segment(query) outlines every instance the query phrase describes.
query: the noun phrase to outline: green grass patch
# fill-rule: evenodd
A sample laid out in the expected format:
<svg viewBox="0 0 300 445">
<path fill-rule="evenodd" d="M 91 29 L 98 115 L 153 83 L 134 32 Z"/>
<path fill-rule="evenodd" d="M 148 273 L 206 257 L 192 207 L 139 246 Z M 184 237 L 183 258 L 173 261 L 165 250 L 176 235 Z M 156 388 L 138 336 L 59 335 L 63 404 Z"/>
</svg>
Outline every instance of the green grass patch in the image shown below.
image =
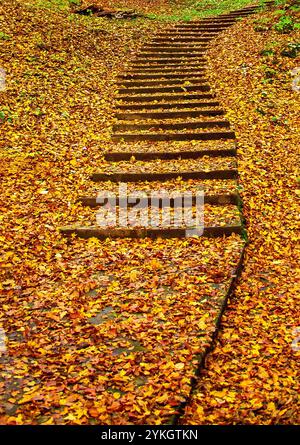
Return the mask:
<svg viewBox="0 0 300 445">
<path fill-rule="evenodd" d="M 34 3 L 35 6 L 48 9 L 61 10 L 68 10 L 72 6 L 80 6 L 81 1 L 79 0 L 35 0 Z"/>
<path fill-rule="evenodd" d="M 151 14 L 151 18 L 159 20 L 174 21 L 187 21 L 218 15 L 234 10 L 238 9 L 255 4 L 255 2 L 247 0 L 204 0 L 202 1 L 193 1 L 187 2 L 187 6 L 179 10 L 174 11 L 174 14 L 168 15 Z M 259 1 L 261 2 L 256 2 L 259 7 L 264 8 L 264 1 Z"/>
<path fill-rule="evenodd" d="M 11 36 L 7 34 L 3 33 L 5 32 L 0 32 L 0 40 L 10 40 L 11 38 Z"/>
<path fill-rule="evenodd" d="M 274 26 L 274 28 L 277 32 L 282 33 L 287 33 L 291 32 L 294 28 L 294 23 L 295 25 L 293 18 L 287 15 L 283 15 L 285 16 L 281 16 L 279 20 Z"/>
<path fill-rule="evenodd" d="M 260 0 L 255 2 L 247 0 L 204 0 L 202 1 L 188 0 L 180 7 L 174 5 L 174 12 L 171 14 L 165 14 L 153 13 L 145 14 L 146 19 L 149 19 L 161 21 L 187 21 L 218 15 L 247 6 L 255 4 L 264 8 L 264 1 Z M 33 0 L 34 5 L 38 7 L 57 10 L 70 10 L 70 7 L 80 6 L 80 0 Z M 117 0 L 116 2 L 116 9 L 117 7 Z"/>
</svg>

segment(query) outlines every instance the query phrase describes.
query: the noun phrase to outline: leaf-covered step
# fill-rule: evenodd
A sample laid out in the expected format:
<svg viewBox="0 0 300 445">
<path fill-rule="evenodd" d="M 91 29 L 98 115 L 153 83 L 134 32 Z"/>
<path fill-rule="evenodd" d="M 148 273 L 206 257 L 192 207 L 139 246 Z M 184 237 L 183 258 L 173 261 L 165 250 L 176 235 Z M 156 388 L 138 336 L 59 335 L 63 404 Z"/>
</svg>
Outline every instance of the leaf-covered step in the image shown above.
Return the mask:
<svg viewBox="0 0 300 445">
<path fill-rule="evenodd" d="M 142 51 L 137 55 L 133 61 L 134 62 L 149 59 L 151 61 L 155 59 L 161 59 L 165 60 L 170 59 L 178 60 L 183 59 L 191 59 L 193 58 L 199 60 L 205 60 L 206 49 L 200 49 L 190 52 L 185 50 L 177 52 L 169 51 L 170 52 L 165 51 L 161 52 L 155 50 L 151 51 Z M 170 61 L 173 62 L 173 60 Z"/>
<path fill-rule="evenodd" d="M 142 87 L 135 87 L 119 88 L 117 93 L 121 95 L 124 94 L 139 94 L 154 93 L 154 94 L 167 92 L 167 93 L 171 92 L 178 93 L 183 92 L 187 92 L 210 91 L 211 87 L 206 83 L 199 83 L 201 82 L 190 85 L 168 85 L 164 86 Z"/>
<path fill-rule="evenodd" d="M 110 173 L 94 173 L 91 178 L 93 181 L 98 182 L 106 181 L 119 182 L 162 181 L 178 178 L 179 177 L 183 179 L 232 179 L 237 178 L 238 173 L 236 169 L 226 169 L 222 170 L 200 171 L 181 171 L 175 172 L 149 173 L 151 172 L 143 173 L 130 173 L 124 172 L 108 174 Z"/>
<path fill-rule="evenodd" d="M 238 11 L 234 12 L 231 12 L 227 14 L 222 15 L 223 18 L 235 18 L 246 17 L 256 12 L 254 11 L 243 11 L 239 12 Z"/>
<path fill-rule="evenodd" d="M 156 38 L 152 40 L 152 44 L 157 44 L 162 45 L 166 44 L 169 45 L 174 44 L 181 45 L 179 44 L 192 45 L 208 44 L 212 41 L 213 37 L 214 36 L 204 37 L 199 34 L 192 38 L 187 37 L 183 37 L 180 33 L 180 35 L 172 35 L 157 37 Z"/>
<path fill-rule="evenodd" d="M 191 195 L 185 195 L 184 203 L 188 208 L 183 206 L 182 195 L 180 201 L 175 202 L 171 195 L 163 201 L 159 198 L 149 206 L 147 196 L 143 203 L 144 219 L 134 205 L 129 205 L 126 196 L 125 201 L 121 201 L 121 208 L 116 204 L 115 196 L 108 209 L 98 205 L 87 209 L 86 215 L 81 217 L 78 225 L 66 227 L 60 230 L 66 235 L 86 233 L 87 237 L 93 236 L 100 237 L 142 237 L 147 236 L 154 237 L 158 236 L 165 237 L 200 236 L 222 236 L 234 233 L 242 234 L 242 228 L 239 209 L 236 205 L 228 204 L 211 204 L 203 203 L 200 196 L 195 200 L 195 205 L 192 204 Z M 105 204 L 108 197 L 102 196 L 100 191 L 99 198 Z M 141 199 L 133 198 L 138 206 Z M 92 235 L 84 231 L 91 231 Z"/>
<path fill-rule="evenodd" d="M 220 34 L 220 32 L 212 32 L 208 34 L 204 34 L 199 32 L 194 31 L 190 31 L 186 30 L 188 31 L 183 31 L 179 33 L 170 31 L 158 35 L 157 39 L 162 39 L 162 40 L 171 42 L 172 41 L 184 41 L 181 39 L 186 39 L 187 42 L 191 42 L 195 41 L 200 42 L 203 38 L 207 39 L 207 42 L 209 42 L 215 38 L 216 36 Z"/>
<path fill-rule="evenodd" d="M 219 206 L 234 205 L 238 205 L 240 199 L 237 193 L 224 193 L 222 194 L 204 194 L 204 203 L 207 204 Z M 103 202 L 102 197 L 100 201 L 96 196 L 82 196 L 77 199 L 82 205 L 87 207 L 94 208 L 101 206 Z M 115 199 L 115 203 L 117 207 L 124 206 L 125 201 L 127 206 L 133 206 L 136 204 L 133 202 L 127 203 L 127 196 L 122 196 L 120 197 L 114 194 L 110 195 Z M 172 199 L 170 199 L 170 207 L 181 206 L 180 202 L 180 198 L 182 198 L 182 194 L 175 194 L 179 191 L 177 189 L 172 195 Z M 145 197 L 147 198 L 147 205 L 160 206 L 162 205 L 162 201 L 153 201 L 150 194 L 156 189 L 152 189 L 150 193 L 145 193 Z M 191 201 L 192 205 L 195 206 L 197 202 L 197 196 L 192 194 Z M 138 199 L 140 196 L 140 190 L 139 195 L 132 193 L 129 195 L 132 197 L 136 196 Z M 97 195 L 101 197 L 101 191 Z M 107 193 L 104 199 L 109 197 Z"/>
<path fill-rule="evenodd" d="M 126 142 L 149 141 L 208 141 L 226 139 L 235 139 L 235 133 L 232 131 L 217 131 L 195 132 L 156 132 L 123 133 L 116 133 L 112 136 L 112 140 L 116 142 L 126 141 Z"/>
<path fill-rule="evenodd" d="M 218 30 L 208 30 L 204 31 L 204 30 L 200 31 L 191 29 L 179 30 L 171 28 L 156 34 L 156 38 L 167 37 L 179 37 L 184 36 L 186 37 L 191 35 L 192 36 L 202 38 L 209 38 L 213 36 L 217 35 L 221 32 Z"/>
<path fill-rule="evenodd" d="M 130 193 L 135 193 L 137 190 L 149 194 L 154 190 L 160 190 L 162 189 L 171 193 L 181 194 L 187 192 L 194 194 L 196 194 L 200 191 L 203 191 L 204 195 L 214 196 L 219 195 L 238 195 L 236 178 L 216 179 L 183 179 L 181 176 L 169 179 L 154 181 L 150 181 L 126 182 L 127 192 Z M 95 182 L 89 181 L 85 182 L 78 195 L 78 200 L 82 196 L 99 196 L 100 192 L 103 196 L 103 191 L 116 194 L 116 197 L 120 192 L 120 186 L 119 182 L 113 182 L 108 180 L 108 181 Z"/>
<path fill-rule="evenodd" d="M 175 34 L 176 33 L 167 34 L 165 31 L 165 34 L 161 33 L 160 35 L 156 34 L 156 37 L 150 42 L 153 44 L 170 44 L 174 43 L 203 44 L 208 44 L 212 41 L 213 37 L 214 36 L 208 35 L 210 36 L 203 36 L 203 34 L 201 34 L 193 33 L 196 35 L 192 38 L 189 38 L 184 36 L 183 37 L 181 33 Z"/>
<path fill-rule="evenodd" d="M 191 77 L 189 78 L 184 78 L 182 79 L 178 78 L 162 80 L 161 79 L 141 80 L 135 80 L 135 79 L 123 81 L 118 82 L 117 88 L 122 88 L 141 87 L 141 88 L 149 86 L 151 87 L 170 86 L 176 85 L 185 86 L 189 86 L 193 84 L 200 84 L 207 83 L 207 79 L 203 76 L 195 78 Z"/>
<path fill-rule="evenodd" d="M 238 9 L 236 9 L 230 12 L 231 13 L 249 12 L 255 11 L 259 8 L 258 7 L 257 5 L 252 5 L 254 6 L 246 6 L 242 8 Z"/>
<path fill-rule="evenodd" d="M 210 47 L 206 44 L 200 43 L 193 45 L 186 45 L 172 44 L 169 42 L 164 45 L 160 44 L 149 44 L 144 46 L 143 48 L 144 52 L 157 53 L 177 53 L 192 52 L 190 53 L 203 51 L 204 52 Z"/>
<path fill-rule="evenodd" d="M 144 80 L 152 82 L 162 80 L 185 80 L 190 81 L 190 79 L 201 79 L 205 79 L 205 71 L 204 67 L 203 69 L 189 70 L 191 71 L 173 73 L 165 72 L 164 71 L 158 72 L 147 73 L 143 72 L 136 72 L 128 73 L 120 78 L 120 83 L 124 84 L 122 80 L 126 80 L 126 81 L 130 80 L 135 81 Z"/>
<path fill-rule="evenodd" d="M 212 18 L 204 18 L 198 21 L 186 22 L 181 22 L 173 27 L 175 27 L 179 26 L 192 27 L 200 25 L 202 26 L 205 25 L 220 25 L 218 24 L 232 25 L 237 22 L 235 18 L 220 18 L 223 16 L 218 16 L 220 17 Z"/>
<path fill-rule="evenodd" d="M 145 58 L 139 57 L 135 59 L 135 60 L 131 62 L 131 66 L 135 66 L 136 67 L 145 65 L 154 67 L 158 66 L 184 64 L 188 64 L 192 62 L 194 65 L 198 65 L 206 61 L 205 57 L 202 55 L 195 55 L 197 56 L 190 55 L 178 56 L 173 54 L 159 58 L 154 55 L 150 57 L 143 57 Z"/>
<path fill-rule="evenodd" d="M 173 28 L 168 28 L 163 31 L 157 33 L 155 38 L 158 38 L 168 36 L 174 36 L 174 35 L 179 37 L 182 35 L 193 34 L 198 37 L 203 38 L 208 38 L 212 36 L 212 35 L 216 35 L 220 33 L 220 30 L 216 28 L 217 29 L 202 29 L 202 30 L 191 28 L 183 28 L 179 29 Z"/>
<path fill-rule="evenodd" d="M 206 48 L 197 48 L 190 50 L 179 50 L 175 51 L 171 49 L 157 49 L 148 49 L 142 50 L 139 54 L 135 59 L 137 61 L 144 58 L 150 58 L 148 59 L 159 58 L 164 58 L 162 59 L 171 58 L 177 59 L 182 58 L 202 58 L 206 51 Z"/>
<path fill-rule="evenodd" d="M 228 157 L 236 155 L 237 146 L 235 141 L 227 140 L 218 140 L 214 141 L 193 141 L 189 142 L 181 141 L 170 141 L 167 146 L 164 142 L 140 141 L 133 144 L 120 143 L 109 145 L 107 151 L 103 153 L 103 157 L 108 161 L 129 160 L 137 154 L 136 160 L 139 154 L 141 155 L 141 160 L 144 160 L 142 155 L 147 155 L 147 153 L 158 155 L 153 159 L 163 159 L 159 156 L 165 152 L 167 156 L 166 159 L 173 159 L 180 158 L 182 153 L 182 159 L 195 159 L 204 156 L 218 156 L 214 153 L 228 153 Z M 109 157 L 113 153 L 117 154 L 115 159 Z M 220 154 L 221 158 L 224 154 Z M 198 152 L 200 155 L 196 156 Z"/>
<path fill-rule="evenodd" d="M 163 160 L 178 159 L 195 159 L 204 156 L 217 157 L 221 157 L 236 156 L 236 149 L 234 146 L 228 149 L 224 148 L 196 150 L 166 151 L 130 152 L 109 152 L 104 154 L 104 158 L 108 161 L 114 161 L 129 160 L 133 158 L 137 160 L 148 160 L 159 159 Z"/>
<path fill-rule="evenodd" d="M 174 66 L 170 67 L 165 65 L 156 67 L 156 66 L 151 67 L 147 66 L 131 66 L 126 75 L 124 76 L 139 75 L 143 75 L 154 74 L 152 75 L 161 74 L 169 74 L 176 75 L 181 74 L 181 75 L 185 74 L 194 73 L 202 73 L 206 71 L 207 65 L 203 63 L 198 64 L 191 64 L 187 66 L 185 65 L 178 65 L 174 64 Z"/>
<path fill-rule="evenodd" d="M 188 158 L 184 160 L 180 159 L 173 159 L 169 161 L 162 162 L 159 158 L 146 162 L 135 159 L 130 159 L 130 162 L 123 161 L 110 163 L 106 163 L 101 160 L 101 172 L 110 174 L 122 172 L 139 173 L 177 172 L 182 170 L 195 171 L 203 170 L 208 171 L 227 169 L 236 169 L 237 165 L 235 157 L 216 157 L 212 158 L 206 154 L 198 158 Z"/>
<path fill-rule="evenodd" d="M 178 122 L 176 121 L 156 121 L 149 123 L 143 123 L 143 121 L 138 121 L 134 123 L 130 123 L 124 122 L 113 125 L 113 131 L 118 132 L 122 131 L 126 132 L 131 131 L 141 131 L 148 130 L 155 131 L 155 129 L 166 130 L 177 130 L 194 129 L 213 128 L 217 127 L 226 128 L 230 128 L 230 124 L 228 120 L 209 120 L 207 117 L 207 120 L 199 120 Z"/>
<path fill-rule="evenodd" d="M 173 29 L 184 27 L 212 27 L 215 25 L 231 25 L 235 23 L 235 18 L 222 18 L 222 16 L 218 16 L 218 17 L 207 18 L 203 18 L 198 20 L 188 21 L 182 22 L 184 21 L 180 21 L 176 23 L 172 26 Z"/>
<path fill-rule="evenodd" d="M 117 113 L 115 117 L 120 120 L 135 120 L 144 119 L 148 120 L 153 119 L 165 119 L 188 118 L 195 118 L 201 116 L 219 116 L 224 114 L 224 111 L 221 109 L 201 109 L 197 110 L 193 109 L 194 110 L 188 110 L 178 111 L 180 110 L 162 112 L 164 111 L 156 112 L 144 111 L 146 112 Z"/>
<path fill-rule="evenodd" d="M 189 92 L 206 91 L 210 91 L 210 86 L 206 83 L 199 83 L 201 82 L 190 85 L 184 85 L 186 84 L 179 85 L 169 85 L 161 86 L 145 87 L 119 88 L 117 93 L 121 95 L 124 94 L 149 94 L 154 93 L 152 94 L 165 93 L 180 93 Z"/>
<path fill-rule="evenodd" d="M 136 229 L 132 228 L 101 228 L 96 226 L 82 227 L 71 226 L 69 227 L 61 228 L 61 233 L 66 236 L 77 235 L 78 237 L 86 239 L 91 238 L 96 238 L 104 240 L 108 238 L 150 238 L 154 239 L 159 237 L 162 238 L 186 238 L 187 234 L 187 230 L 193 230 L 193 228 L 168 228 L 164 229 L 160 228 L 156 229 L 146 228 L 140 228 Z M 222 226 L 204 227 L 202 236 L 210 238 L 213 237 L 218 237 L 229 236 L 233 234 L 242 234 L 242 225 L 233 225 L 231 226 Z"/>
<path fill-rule="evenodd" d="M 165 193 L 161 190 L 152 192 L 150 200 L 145 193 L 134 193 L 124 196 L 120 196 L 119 203 L 114 194 L 110 195 L 106 193 L 99 192 L 97 201 L 102 204 L 95 206 L 84 206 L 80 216 L 79 224 L 84 226 L 88 226 L 96 224 L 100 227 L 105 228 L 119 228 L 124 227 L 124 215 L 128 216 L 129 227 L 134 228 L 145 228 L 150 227 L 163 229 L 192 227 L 197 225 L 206 227 L 239 226 L 241 222 L 239 209 L 236 205 L 225 203 L 221 204 L 217 203 L 212 204 L 203 202 L 203 194 L 199 193 L 192 198 L 192 194 L 178 195 Z M 142 220 L 136 208 L 139 204 L 144 211 Z M 117 220 L 121 212 L 121 221 Z"/>
<path fill-rule="evenodd" d="M 179 26 L 179 25 L 175 28 L 177 32 L 189 32 L 210 33 L 216 33 L 221 32 L 227 29 L 227 28 L 232 25 L 219 24 L 215 24 L 217 25 L 199 25 L 192 27 L 193 26 L 188 27 L 184 26 Z"/>
<path fill-rule="evenodd" d="M 176 102 L 183 101 L 187 102 L 191 100 L 195 100 L 200 101 L 198 100 L 215 99 L 215 94 L 210 93 L 196 94 L 192 94 L 192 92 L 187 92 L 181 91 L 180 93 L 168 94 L 158 94 L 160 93 L 149 95 L 119 95 L 117 98 L 118 101 L 124 102 L 134 103 L 153 102 L 158 101 L 155 103 L 163 103 L 167 101 L 172 102 Z"/>
<path fill-rule="evenodd" d="M 183 23 L 181 22 L 179 23 L 174 25 L 173 29 L 179 30 L 184 29 L 191 29 L 204 30 L 209 29 L 207 30 L 214 29 L 219 29 L 219 28 L 231 26 L 234 20 L 230 20 L 226 22 L 218 21 L 208 23 L 200 22 L 202 21 L 194 22 Z"/>
<path fill-rule="evenodd" d="M 202 61 L 184 59 L 179 62 L 174 61 L 166 62 L 150 62 L 144 63 L 136 62 L 132 62 L 129 68 L 129 71 L 136 71 L 140 72 L 141 70 L 146 72 L 158 72 L 170 70 L 174 71 L 174 72 L 182 70 L 193 69 L 191 70 L 202 68 L 207 68 L 207 64 Z"/>
<path fill-rule="evenodd" d="M 227 18 L 222 15 L 220 15 L 216 17 L 201 18 L 199 21 L 191 22 L 186 23 L 188 25 L 189 23 L 193 24 L 194 23 L 208 24 L 221 23 L 229 23 L 233 24 L 237 21 L 236 20 L 235 18 Z M 185 24 L 184 23 L 180 22 L 183 24 Z"/>
<path fill-rule="evenodd" d="M 143 112 L 143 110 L 178 110 L 206 108 L 208 107 L 211 108 L 220 106 L 219 102 L 213 101 L 193 101 L 189 101 L 173 102 L 160 102 L 156 101 L 152 103 L 146 103 L 124 104 L 117 104 L 117 110 L 137 110 L 137 112 Z"/>
<path fill-rule="evenodd" d="M 157 70 L 165 68 L 168 69 L 178 69 L 182 68 L 185 69 L 190 67 L 195 68 L 201 68 L 199 67 L 206 68 L 207 66 L 207 61 L 205 56 L 199 58 L 191 58 L 169 59 L 143 59 L 130 61 L 129 70 L 148 69 L 152 69 Z"/>
</svg>

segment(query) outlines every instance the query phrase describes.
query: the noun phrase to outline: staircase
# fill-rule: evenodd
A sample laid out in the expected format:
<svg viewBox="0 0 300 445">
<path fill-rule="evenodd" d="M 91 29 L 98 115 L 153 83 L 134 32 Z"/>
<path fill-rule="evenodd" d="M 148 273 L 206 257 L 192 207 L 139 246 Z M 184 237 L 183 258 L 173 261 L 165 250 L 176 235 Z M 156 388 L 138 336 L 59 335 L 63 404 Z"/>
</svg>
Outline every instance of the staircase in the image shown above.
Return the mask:
<svg viewBox="0 0 300 445">
<path fill-rule="evenodd" d="M 149 206 L 153 204 L 150 194 L 162 189 L 175 193 L 175 197 L 167 204 L 171 213 L 176 207 L 176 193 L 180 196 L 186 192 L 192 193 L 191 201 L 192 213 L 196 212 L 197 193 L 204 192 L 204 200 L 202 206 L 204 217 L 202 236 L 213 237 L 242 233 L 237 186 L 238 171 L 236 159 L 237 147 L 234 133 L 217 98 L 206 77 L 206 51 L 213 39 L 240 19 L 256 12 L 258 6 L 252 6 L 216 17 L 190 22 L 178 23 L 157 34 L 150 43 L 144 45 L 137 57 L 130 64 L 129 70 L 118 79 L 118 88 L 116 122 L 113 128 L 112 141 L 113 151 L 109 151 L 104 154 L 105 161 L 111 163 L 108 171 L 95 171 L 90 180 L 100 184 L 100 189 L 117 193 L 117 184 L 121 182 L 127 184 L 129 191 L 142 190 Z M 103 227 L 98 225 L 65 227 L 60 230 L 66 235 L 75 234 L 83 238 L 96 237 L 100 239 L 130 237 L 136 238 L 143 237 L 183 237 L 194 227 L 184 226 L 168 227 L 162 222 L 157 228 L 146 225 L 126 226 L 110 225 Z M 82 204 L 91 208 L 91 212 L 96 211 L 101 206 L 96 196 L 84 196 L 80 198 Z M 126 196 L 118 196 L 115 202 L 118 213 L 126 201 Z M 163 213 L 162 204 L 158 199 L 156 204 L 158 213 Z"/>
</svg>

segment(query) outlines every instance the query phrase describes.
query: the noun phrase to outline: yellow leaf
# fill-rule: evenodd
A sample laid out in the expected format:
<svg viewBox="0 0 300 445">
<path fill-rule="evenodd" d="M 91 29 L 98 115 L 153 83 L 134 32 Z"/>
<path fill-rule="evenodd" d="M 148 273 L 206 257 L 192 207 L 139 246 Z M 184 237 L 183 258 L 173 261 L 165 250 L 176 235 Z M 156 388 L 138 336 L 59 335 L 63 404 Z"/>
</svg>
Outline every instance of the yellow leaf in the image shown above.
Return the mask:
<svg viewBox="0 0 300 445">
<path fill-rule="evenodd" d="M 267 405 L 267 410 L 272 412 L 276 411 L 276 407 L 274 402 L 269 402 Z"/>
<path fill-rule="evenodd" d="M 161 263 L 156 259 L 152 259 L 150 263 L 152 269 L 158 269 L 162 267 Z"/>
<path fill-rule="evenodd" d="M 131 282 L 135 282 L 137 278 L 138 274 L 138 271 L 136 270 L 132 270 L 129 275 L 130 279 Z"/>
<path fill-rule="evenodd" d="M 182 370 L 184 367 L 185 366 L 184 363 L 180 362 L 182 363 L 178 363 L 175 365 L 175 369 L 178 370 Z"/>
<path fill-rule="evenodd" d="M 198 406 L 196 410 L 197 414 L 199 417 L 203 417 L 204 415 L 204 410 L 202 406 Z"/>
<path fill-rule="evenodd" d="M 200 320 L 200 322 L 198 324 L 199 329 L 204 330 L 208 327 L 207 326 L 204 320 Z"/>
</svg>

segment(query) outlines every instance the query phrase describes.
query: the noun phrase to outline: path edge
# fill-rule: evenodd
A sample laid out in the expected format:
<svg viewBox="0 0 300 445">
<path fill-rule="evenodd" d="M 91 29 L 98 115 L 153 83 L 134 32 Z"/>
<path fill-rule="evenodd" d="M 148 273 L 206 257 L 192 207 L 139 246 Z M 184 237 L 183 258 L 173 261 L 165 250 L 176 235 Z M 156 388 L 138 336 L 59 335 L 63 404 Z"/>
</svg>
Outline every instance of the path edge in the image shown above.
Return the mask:
<svg viewBox="0 0 300 445">
<path fill-rule="evenodd" d="M 210 345 L 205 348 L 204 352 L 198 355 L 198 364 L 194 375 L 191 379 L 191 385 L 189 394 L 186 398 L 177 408 L 177 413 L 172 415 L 166 425 L 179 425 L 179 422 L 185 412 L 185 408 L 190 404 L 193 394 L 195 393 L 196 387 L 201 371 L 205 369 L 207 355 L 215 349 L 217 340 L 219 335 L 223 315 L 228 306 L 228 300 L 235 295 L 236 288 L 242 273 L 244 266 L 244 261 L 247 248 L 249 244 L 249 241 L 245 241 L 241 251 L 239 259 L 236 267 L 232 275 L 228 289 L 225 295 L 216 320 L 215 329 L 213 333 Z"/>
</svg>

